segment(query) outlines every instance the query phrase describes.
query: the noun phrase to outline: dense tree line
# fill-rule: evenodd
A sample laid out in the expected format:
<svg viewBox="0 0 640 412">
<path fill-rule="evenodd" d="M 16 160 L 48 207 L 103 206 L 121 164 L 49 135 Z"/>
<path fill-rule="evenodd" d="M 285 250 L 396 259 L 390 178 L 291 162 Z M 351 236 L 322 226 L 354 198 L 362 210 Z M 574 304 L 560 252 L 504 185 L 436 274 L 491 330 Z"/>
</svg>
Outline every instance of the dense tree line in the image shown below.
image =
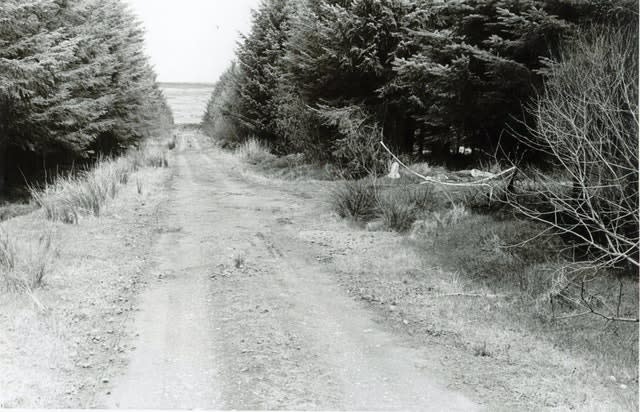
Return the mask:
<svg viewBox="0 0 640 412">
<path fill-rule="evenodd" d="M 0 189 L 7 173 L 30 166 L 16 163 L 18 157 L 29 161 L 49 159 L 72 161 L 121 152 L 162 127 L 172 123 L 171 114 L 155 79 L 155 75 L 143 52 L 143 32 L 138 22 L 120 0 L 3 0 L 0 4 Z"/>
<path fill-rule="evenodd" d="M 463 0 L 449 1 L 427 0 L 265 0 L 255 12 L 252 30 L 239 45 L 236 63 L 220 80 L 212 97 L 203 124 L 211 134 L 232 140 L 255 136 L 270 143 L 277 151 L 301 151 L 313 157 L 343 162 L 355 145 L 371 145 L 356 126 L 377 130 L 388 144 L 402 153 L 414 155 L 429 151 L 437 158 L 447 157 L 451 149 L 465 146 L 474 148 L 477 154 L 513 153 L 521 140 L 517 136 L 529 133 L 532 120 L 524 108 L 542 89 L 547 62 L 559 57 L 561 47 L 583 27 L 594 25 L 622 26 L 637 23 L 637 0 Z"/>
</svg>

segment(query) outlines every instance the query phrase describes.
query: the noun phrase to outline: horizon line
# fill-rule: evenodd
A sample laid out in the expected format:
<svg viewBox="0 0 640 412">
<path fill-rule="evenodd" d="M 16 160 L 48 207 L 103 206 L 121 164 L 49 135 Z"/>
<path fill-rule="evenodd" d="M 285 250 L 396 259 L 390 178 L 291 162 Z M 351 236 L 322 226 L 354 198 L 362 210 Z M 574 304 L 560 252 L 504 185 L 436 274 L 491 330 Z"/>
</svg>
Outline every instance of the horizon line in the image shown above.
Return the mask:
<svg viewBox="0 0 640 412">
<path fill-rule="evenodd" d="M 158 79 L 157 83 L 160 84 L 172 84 L 193 85 L 201 85 L 214 86 L 216 82 L 212 82 L 192 81 L 159 81 Z"/>
</svg>

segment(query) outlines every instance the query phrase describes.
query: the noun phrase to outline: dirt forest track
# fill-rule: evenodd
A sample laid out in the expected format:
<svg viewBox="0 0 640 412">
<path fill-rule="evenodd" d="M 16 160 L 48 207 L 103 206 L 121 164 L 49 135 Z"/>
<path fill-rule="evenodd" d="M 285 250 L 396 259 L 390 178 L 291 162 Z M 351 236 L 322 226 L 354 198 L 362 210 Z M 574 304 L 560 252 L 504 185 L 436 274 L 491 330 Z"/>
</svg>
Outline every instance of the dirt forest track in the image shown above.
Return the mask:
<svg viewBox="0 0 640 412">
<path fill-rule="evenodd" d="M 376 321 L 366 308 L 350 298 L 316 259 L 312 245 L 299 241 L 296 235 L 305 221 L 315 218 L 304 199 L 295 193 L 265 184 L 253 183 L 232 172 L 232 156 L 210 145 L 196 129 L 182 128 L 179 133 L 169 200 L 160 213 L 162 232 L 151 253 L 151 269 L 154 279 L 139 297 L 139 310 L 128 323 L 134 349 L 125 369 L 112 380 L 112 389 L 95 401 L 99 407 L 120 408 L 301 409 L 330 409 L 475 410 L 475 405 L 463 395 L 447 388 L 446 383 L 434 374 L 419 352 Z"/>
</svg>

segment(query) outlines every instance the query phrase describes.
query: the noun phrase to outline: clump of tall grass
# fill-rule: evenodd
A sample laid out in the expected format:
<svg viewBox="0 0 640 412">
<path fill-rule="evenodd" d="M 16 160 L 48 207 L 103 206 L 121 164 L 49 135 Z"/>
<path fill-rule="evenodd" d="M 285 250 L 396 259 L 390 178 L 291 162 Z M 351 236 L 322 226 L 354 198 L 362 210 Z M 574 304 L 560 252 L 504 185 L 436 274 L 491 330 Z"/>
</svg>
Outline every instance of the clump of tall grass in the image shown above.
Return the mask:
<svg viewBox="0 0 640 412">
<path fill-rule="evenodd" d="M 408 231 L 420 215 L 431 208 L 434 201 L 432 190 L 428 186 L 418 187 L 412 187 L 408 186 L 389 189 L 382 188 L 374 181 L 364 179 L 364 180 L 347 181 L 333 191 L 331 199 L 333 209 L 342 217 L 346 217 L 361 221 L 368 221 L 376 218 L 382 221 L 382 225 L 387 229 L 402 232 Z"/>
<path fill-rule="evenodd" d="M 150 167 L 161 168 L 165 168 L 169 166 L 169 164 L 166 152 L 159 150 L 155 150 L 151 149 L 146 152 L 144 156 L 144 162 L 145 166 Z"/>
<path fill-rule="evenodd" d="M 30 192 L 37 205 L 42 208 L 46 217 L 51 220 L 67 223 L 77 223 L 80 216 L 100 216 L 107 202 L 111 199 L 115 198 L 122 185 L 127 184 L 131 173 L 136 171 L 143 167 L 154 167 L 159 168 L 168 167 L 167 153 L 163 150 L 146 147 L 131 151 L 127 156 L 116 159 L 100 159 L 93 168 L 77 173 L 58 177 L 54 183 L 48 183 L 42 188 L 30 187 Z"/>
<path fill-rule="evenodd" d="M 158 148 L 142 147 L 131 151 L 126 157 L 126 160 L 129 164 L 132 171 L 136 171 L 144 167 L 167 168 L 169 165 L 167 154 L 165 151 Z"/>
<path fill-rule="evenodd" d="M 127 183 L 131 169 L 131 164 L 124 159 L 99 161 L 95 168 L 77 174 L 58 178 L 54 183 L 46 184 L 43 189 L 30 188 L 31 194 L 36 203 L 41 207 L 48 219 L 68 223 L 77 223 L 79 216 L 86 215 L 100 216 L 106 202 L 116 196 L 119 190 L 120 186 Z"/>
<path fill-rule="evenodd" d="M 332 209 L 341 217 L 351 218 L 361 221 L 366 221 L 371 219 L 376 216 L 377 197 L 375 184 L 367 180 L 355 180 L 351 181 L 346 181 L 337 188 L 332 191 L 331 198 Z"/>
<path fill-rule="evenodd" d="M 388 198 L 385 197 L 378 202 L 379 215 L 385 227 L 401 233 L 405 232 L 410 229 L 417 218 L 417 210 L 414 205 L 394 202 Z"/>
<path fill-rule="evenodd" d="M 415 220 L 417 220 L 419 209 L 415 203 L 411 201 L 405 192 L 395 191 L 380 194 L 376 201 L 376 210 L 377 214 L 382 221 L 384 226 L 388 229 L 394 230 L 401 233 L 410 229 Z"/>
<path fill-rule="evenodd" d="M 248 163 L 256 165 L 272 159 L 275 157 L 270 151 L 268 146 L 256 138 L 250 138 L 240 145 L 235 151 L 236 154 Z"/>
<path fill-rule="evenodd" d="M 43 281 L 48 270 L 52 255 L 54 250 L 51 232 L 44 232 L 39 238 L 35 244 L 20 244 L 4 230 L 0 229 L 0 289 L 13 292 L 28 292 L 42 285 Z"/>
</svg>

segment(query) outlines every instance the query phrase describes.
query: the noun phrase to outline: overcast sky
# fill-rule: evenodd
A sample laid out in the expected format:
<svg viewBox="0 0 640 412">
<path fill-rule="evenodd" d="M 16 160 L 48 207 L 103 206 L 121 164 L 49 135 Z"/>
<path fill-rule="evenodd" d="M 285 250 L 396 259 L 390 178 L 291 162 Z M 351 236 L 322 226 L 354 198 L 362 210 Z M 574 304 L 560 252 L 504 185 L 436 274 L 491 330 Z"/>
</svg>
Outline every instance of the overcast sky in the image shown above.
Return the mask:
<svg viewBox="0 0 640 412">
<path fill-rule="evenodd" d="M 215 82 L 233 58 L 240 32 L 247 34 L 251 21 L 251 10 L 257 7 L 261 0 L 125 0 L 142 21 L 146 30 L 147 52 L 157 72 L 159 82 Z"/>
</svg>

